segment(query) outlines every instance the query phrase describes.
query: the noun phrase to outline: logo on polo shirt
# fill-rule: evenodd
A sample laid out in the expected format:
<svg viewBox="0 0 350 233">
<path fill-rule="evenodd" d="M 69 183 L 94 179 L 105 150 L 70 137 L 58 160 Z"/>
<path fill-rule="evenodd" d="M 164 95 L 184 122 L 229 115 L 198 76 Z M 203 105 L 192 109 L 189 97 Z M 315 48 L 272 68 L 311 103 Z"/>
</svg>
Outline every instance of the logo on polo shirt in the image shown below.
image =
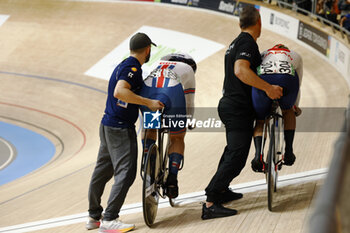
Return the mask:
<svg viewBox="0 0 350 233">
<path fill-rule="evenodd" d="M 251 57 L 251 54 L 246 52 L 241 52 L 240 55 L 241 56 Z"/>
</svg>

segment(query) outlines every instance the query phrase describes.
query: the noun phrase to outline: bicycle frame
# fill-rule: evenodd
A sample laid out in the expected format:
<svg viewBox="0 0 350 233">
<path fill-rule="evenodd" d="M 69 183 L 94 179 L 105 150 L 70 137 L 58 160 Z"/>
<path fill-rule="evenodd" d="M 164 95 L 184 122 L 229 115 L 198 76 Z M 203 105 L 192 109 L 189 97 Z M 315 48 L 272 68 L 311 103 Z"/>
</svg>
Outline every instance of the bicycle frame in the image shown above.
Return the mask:
<svg viewBox="0 0 350 233">
<path fill-rule="evenodd" d="M 157 183 L 159 183 L 163 184 L 165 181 L 167 169 L 166 167 L 168 158 L 167 157 L 167 153 L 169 142 L 169 138 L 165 148 L 165 152 L 163 143 L 165 135 L 165 134 L 169 132 L 169 130 L 164 128 L 156 129 L 157 133 L 157 144 L 156 142 L 158 153 L 159 153 L 159 157 L 160 171 L 161 169 L 160 175 L 157 179 Z M 147 150 L 143 149 L 142 158 L 141 168 L 140 173 L 142 179 L 144 179 L 143 169 L 144 167 L 145 157 L 148 152 Z M 146 128 L 144 134 L 144 143 L 146 146 L 147 134 L 148 130 Z M 164 198 L 162 194 L 158 193 L 160 194 L 162 198 Z"/>
<path fill-rule="evenodd" d="M 265 142 L 264 142 L 268 137 L 271 141 L 271 134 L 272 130 L 275 130 L 275 134 L 274 137 L 276 138 L 275 145 L 276 152 L 279 156 L 283 154 L 282 153 L 284 146 L 284 139 L 283 134 L 284 124 L 282 112 L 277 101 L 275 99 L 272 105 L 271 112 L 265 119 L 265 122 L 263 128 L 263 140 L 260 153 L 265 155 L 266 159 L 263 159 L 264 165 L 263 169 L 265 174 L 266 173 L 268 172 L 266 166 L 265 161 L 267 161 L 267 156 L 269 152 L 268 150 L 268 153 L 263 153 L 265 148 Z M 276 161 L 276 165 L 280 166 L 283 160 L 279 159 Z"/>
<path fill-rule="evenodd" d="M 161 185 L 163 189 L 163 193 L 160 193 L 160 191 L 158 188 L 158 192 L 160 196 L 164 199 L 165 197 L 164 192 L 165 184 L 168 173 L 167 163 L 168 161 L 168 154 L 167 152 L 169 144 L 169 139 L 168 137 L 167 142 L 164 149 L 164 141 L 165 135 L 169 133 L 169 129 L 162 128 L 157 130 L 157 136 L 158 144 L 159 156 L 161 167 L 160 166 L 161 171 L 159 175 L 161 176 L 156 179 L 158 180 L 160 187 Z"/>
</svg>

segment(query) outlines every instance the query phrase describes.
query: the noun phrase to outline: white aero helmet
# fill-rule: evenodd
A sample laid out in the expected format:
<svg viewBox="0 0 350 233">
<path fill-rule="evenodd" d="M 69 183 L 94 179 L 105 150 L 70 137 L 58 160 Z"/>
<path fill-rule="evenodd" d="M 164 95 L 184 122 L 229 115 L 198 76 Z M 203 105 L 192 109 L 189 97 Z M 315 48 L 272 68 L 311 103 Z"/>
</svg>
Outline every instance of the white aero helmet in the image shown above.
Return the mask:
<svg viewBox="0 0 350 233">
<path fill-rule="evenodd" d="M 195 74 L 197 67 L 195 60 L 189 55 L 190 54 L 179 52 L 175 53 L 172 53 L 165 56 L 161 58 L 161 60 L 170 61 L 182 62 L 188 64 L 193 70 Z"/>
</svg>

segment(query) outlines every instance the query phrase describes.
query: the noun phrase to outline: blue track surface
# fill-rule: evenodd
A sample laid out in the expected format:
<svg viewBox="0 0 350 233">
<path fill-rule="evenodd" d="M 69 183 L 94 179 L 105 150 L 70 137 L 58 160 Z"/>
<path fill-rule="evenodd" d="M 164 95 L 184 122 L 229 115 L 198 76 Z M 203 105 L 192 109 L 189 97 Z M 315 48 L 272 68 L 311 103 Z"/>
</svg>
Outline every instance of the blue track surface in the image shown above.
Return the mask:
<svg viewBox="0 0 350 233">
<path fill-rule="evenodd" d="M 10 182 L 27 174 L 39 168 L 44 165 L 51 160 L 55 153 L 55 148 L 54 144 L 45 137 L 39 134 L 24 128 L 14 125 L 2 122 L 0 122 L 0 136 L 6 140 L 12 143 L 16 149 L 17 153 L 16 159 L 12 163 L 2 170 L 0 172 L 0 185 Z"/>
</svg>

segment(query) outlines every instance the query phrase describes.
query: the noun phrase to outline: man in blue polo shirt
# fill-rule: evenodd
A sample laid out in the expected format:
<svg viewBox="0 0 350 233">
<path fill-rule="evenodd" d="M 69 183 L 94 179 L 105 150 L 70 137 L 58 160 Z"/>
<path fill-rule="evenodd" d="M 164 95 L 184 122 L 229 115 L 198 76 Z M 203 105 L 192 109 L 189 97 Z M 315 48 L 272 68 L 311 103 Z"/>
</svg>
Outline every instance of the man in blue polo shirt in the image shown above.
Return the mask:
<svg viewBox="0 0 350 233">
<path fill-rule="evenodd" d="M 139 105 L 144 105 L 153 111 L 160 109 L 164 106 L 160 101 L 142 97 L 138 95 L 143 82 L 141 65 L 149 61 L 151 50 L 151 44 L 155 45 L 147 35 L 143 33 L 136 33 L 130 40 L 130 56 L 120 63 L 113 72 L 109 81 L 108 94 L 105 111 L 100 127 L 100 146 L 96 166 L 91 178 L 88 197 L 89 203 L 89 217 L 85 227 L 89 230 L 99 228 L 99 232 L 106 232 L 109 230 L 117 230 L 125 232 L 135 228 L 135 224 L 125 224 L 118 219 L 120 210 L 124 202 L 126 195 L 136 176 L 137 160 L 137 142 L 136 138 L 135 125 L 138 115 Z M 114 182 L 112 187 L 106 209 L 102 220 L 101 220 L 103 208 L 101 205 L 101 198 L 106 184 L 114 175 Z"/>
</svg>

